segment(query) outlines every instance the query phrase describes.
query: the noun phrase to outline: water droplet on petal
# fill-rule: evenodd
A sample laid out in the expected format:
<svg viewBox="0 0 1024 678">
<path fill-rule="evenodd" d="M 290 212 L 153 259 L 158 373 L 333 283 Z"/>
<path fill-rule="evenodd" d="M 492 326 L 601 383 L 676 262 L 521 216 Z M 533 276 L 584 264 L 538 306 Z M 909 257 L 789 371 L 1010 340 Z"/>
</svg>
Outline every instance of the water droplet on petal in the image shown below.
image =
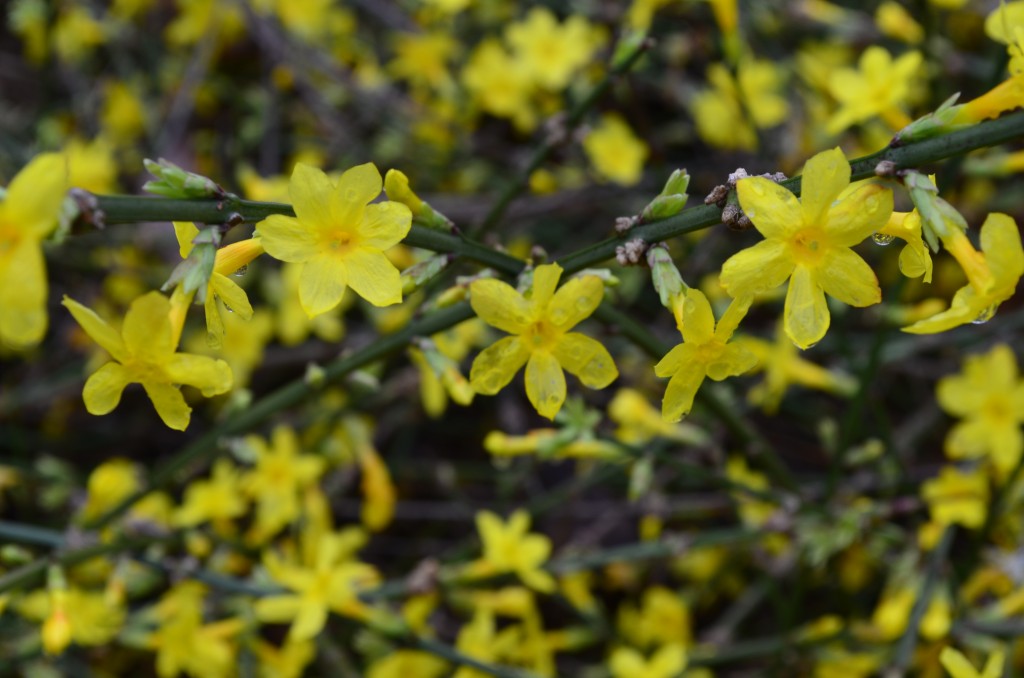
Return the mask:
<svg viewBox="0 0 1024 678">
<path fill-rule="evenodd" d="M 232 274 L 236 277 L 243 277 L 247 273 L 248 269 L 248 264 L 244 264 Z"/>
<path fill-rule="evenodd" d="M 749 185 L 752 191 L 759 196 L 763 196 L 765 192 L 763 188 L 760 184 L 760 182 L 753 182 Z"/>
<path fill-rule="evenodd" d="M 586 296 L 580 296 L 576 301 L 576 305 L 578 309 L 582 310 L 586 310 L 589 306 L 591 302 L 590 297 Z"/>
<path fill-rule="evenodd" d="M 881 246 L 888 246 L 895 240 L 895 236 L 893 235 L 877 232 L 872 235 L 872 239 L 875 244 Z"/>
<path fill-rule="evenodd" d="M 559 325 L 563 323 L 567 320 L 568 314 L 565 310 L 560 308 L 552 311 L 550 315 L 550 320 L 552 324 Z"/>
<path fill-rule="evenodd" d="M 983 309 L 976 318 L 971 321 L 974 324 L 978 325 L 986 323 L 994 317 L 997 309 L 997 305 L 992 305 Z"/>
<path fill-rule="evenodd" d="M 749 219 L 753 220 L 756 216 L 756 211 L 754 210 L 746 210 L 746 215 Z"/>
</svg>

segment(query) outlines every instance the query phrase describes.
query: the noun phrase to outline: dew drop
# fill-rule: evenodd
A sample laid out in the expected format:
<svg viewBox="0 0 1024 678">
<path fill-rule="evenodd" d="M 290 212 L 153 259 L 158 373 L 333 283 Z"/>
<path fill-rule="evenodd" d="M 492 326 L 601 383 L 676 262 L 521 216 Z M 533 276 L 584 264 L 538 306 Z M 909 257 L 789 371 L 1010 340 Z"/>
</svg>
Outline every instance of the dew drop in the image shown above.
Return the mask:
<svg viewBox="0 0 1024 678">
<path fill-rule="evenodd" d="M 589 307 L 591 302 L 590 297 L 586 296 L 581 296 L 575 301 L 576 307 L 580 310 L 585 310 Z"/>
<path fill-rule="evenodd" d="M 759 182 L 751 182 L 750 187 L 755 194 L 762 197 L 765 193 L 764 189 Z"/>
<path fill-rule="evenodd" d="M 747 217 L 752 220 L 752 219 L 756 218 L 756 211 L 754 210 L 748 210 L 745 212 Z"/>
<path fill-rule="evenodd" d="M 971 321 L 974 324 L 978 325 L 986 323 L 994 317 L 997 309 L 997 305 L 992 305 L 982 310 L 976 318 Z"/>
<path fill-rule="evenodd" d="M 232 274 L 236 277 L 243 277 L 247 273 L 248 269 L 248 264 L 244 264 Z"/>
<path fill-rule="evenodd" d="M 888 246 L 895 240 L 895 236 L 893 235 L 877 232 L 872 235 L 872 239 L 875 244 L 881 246 Z"/>
<path fill-rule="evenodd" d="M 552 324 L 556 325 L 560 325 L 567 320 L 568 314 L 565 310 L 561 309 L 556 309 L 551 312 L 550 316 L 550 320 Z"/>
</svg>

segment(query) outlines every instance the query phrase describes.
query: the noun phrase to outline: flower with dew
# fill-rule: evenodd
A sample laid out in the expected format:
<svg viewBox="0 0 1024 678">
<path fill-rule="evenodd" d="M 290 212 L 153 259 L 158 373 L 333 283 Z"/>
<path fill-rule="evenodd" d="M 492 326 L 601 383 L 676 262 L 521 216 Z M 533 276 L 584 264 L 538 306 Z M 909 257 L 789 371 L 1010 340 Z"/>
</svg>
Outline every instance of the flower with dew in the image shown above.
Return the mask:
<svg viewBox="0 0 1024 678">
<path fill-rule="evenodd" d="M 981 227 L 980 238 L 981 252 L 977 251 L 964 233 L 957 228 L 951 228 L 941 237 L 945 249 L 951 253 L 964 270 L 969 283 L 956 292 L 948 309 L 904 328 L 905 332 L 920 334 L 941 332 L 963 324 L 984 322 L 992 317 L 1000 305 L 1015 293 L 1017 284 L 1024 272 L 1024 249 L 1016 222 L 1005 214 L 991 213 Z"/>
<path fill-rule="evenodd" d="M 876 242 L 880 244 L 888 244 L 894 238 L 899 238 L 906 243 L 899 256 L 899 267 L 902 274 L 909 278 L 915 278 L 922 277 L 923 282 L 928 283 L 932 282 L 933 264 L 930 251 L 923 238 L 922 221 L 919 213 L 916 209 L 910 212 L 893 212 L 888 221 L 874 236 Z"/>
<path fill-rule="evenodd" d="M 67 161 L 60 153 L 39 154 L 15 176 L 0 199 L 0 342 L 14 348 L 26 348 L 41 342 L 48 323 L 46 308 L 48 286 L 41 242 L 56 228 L 67 185 Z"/>
<path fill-rule="evenodd" d="M 507 385 L 525 363 L 526 367 L 526 392 L 531 403 L 542 416 L 553 419 L 565 401 L 566 385 L 563 369 L 578 377 L 585 386 L 601 390 L 619 376 L 614 362 L 605 348 L 594 339 L 570 330 L 594 312 L 603 298 L 604 284 L 598 276 L 586 275 L 571 279 L 555 292 L 563 269 L 557 264 L 540 265 L 534 270 L 532 291 L 528 299 L 506 283 L 493 279 L 478 279 L 470 285 L 471 307 L 484 322 L 512 335 L 501 339 L 477 355 L 471 368 L 470 382 L 476 392 L 493 396 Z"/>
<path fill-rule="evenodd" d="M 887 224 L 893 208 L 892 191 L 874 183 L 864 184 L 841 196 L 850 183 L 850 166 L 839 147 L 816 155 L 806 162 L 800 200 L 784 187 L 762 177 L 748 177 L 737 182 L 737 192 L 742 208 L 765 240 L 730 257 L 722 267 L 721 282 L 731 296 L 753 295 L 773 289 L 789 280 L 784 313 L 784 328 L 791 340 L 802 349 L 808 348 L 823 338 L 831 322 L 825 293 L 849 305 L 861 307 L 878 303 L 882 297 L 877 278 L 869 265 L 851 248 Z"/>
<path fill-rule="evenodd" d="M 348 287 L 375 306 L 386 306 L 402 302 L 402 286 L 398 270 L 383 253 L 406 237 L 411 227 L 411 214 L 408 206 L 390 201 L 368 204 L 382 193 L 382 178 L 376 167 L 370 162 L 348 169 L 335 183 L 320 169 L 298 162 L 292 174 L 288 190 L 297 216 L 271 215 L 256 226 L 266 252 L 278 260 L 303 264 L 299 288 L 300 304 L 311 318 L 337 307 Z"/>
<path fill-rule="evenodd" d="M 1021 425 L 1024 421 L 1024 382 L 1019 378 L 1016 358 L 1010 346 L 1001 343 L 986 354 L 967 356 L 961 373 L 945 377 L 938 382 L 936 393 L 939 404 L 948 413 L 963 420 L 952 428 L 946 438 L 945 449 L 948 456 L 955 459 L 989 456 L 1001 478 L 1005 478 L 1017 464 L 1024 449 L 1024 436 L 1021 431 Z"/>
<path fill-rule="evenodd" d="M 542 568 L 550 555 L 552 547 L 550 539 L 544 535 L 529 533 L 530 517 L 525 510 L 517 510 L 505 522 L 497 515 L 488 511 L 479 511 L 476 516 L 476 523 L 483 547 L 483 557 L 471 565 L 470 570 L 474 575 L 485 576 L 506 573 L 515 573 L 528 587 L 541 592 L 552 592 L 555 587 L 555 579 Z"/>
<path fill-rule="evenodd" d="M 706 377 L 717 381 L 742 374 L 757 365 L 756 357 L 741 346 L 730 343 L 732 335 L 749 308 L 753 298 L 746 296 L 735 298 L 716 325 L 710 303 L 702 292 L 692 287 L 686 291 L 683 304 L 682 343 L 673 348 L 654 368 L 658 377 L 671 377 L 662 404 L 662 416 L 665 421 L 676 422 L 690 412 L 697 392 Z"/>
<path fill-rule="evenodd" d="M 66 296 L 63 302 L 78 323 L 93 340 L 109 353 L 114 360 L 105 364 L 89 377 L 82 392 L 87 411 L 95 415 L 108 414 L 118 405 L 124 388 L 130 383 L 141 383 L 161 419 L 170 428 L 183 431 L 188 427 L 191 410 L 180 391 L 180 384 L 197 387 L 206 398 L 226 392 L 232 387 L 232 373 L 226 362 L 199 355 L 175 352 L 181 324 L 172 323 L 172 303 L 158 292 L 150 292 L 132 302 L 119 332 L 90 309 Z"/>
</svg>

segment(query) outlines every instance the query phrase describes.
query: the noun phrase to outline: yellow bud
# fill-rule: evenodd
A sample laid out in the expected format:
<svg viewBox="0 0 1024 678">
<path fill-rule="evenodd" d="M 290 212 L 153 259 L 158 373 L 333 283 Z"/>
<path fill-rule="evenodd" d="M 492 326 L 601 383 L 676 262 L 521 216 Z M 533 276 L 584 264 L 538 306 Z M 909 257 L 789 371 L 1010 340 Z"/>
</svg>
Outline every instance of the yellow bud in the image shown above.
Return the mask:
<svg viewBox="0 0 1024 678">
<path fill-rule="evenodd" d="M 59 589 L 51 592 L 51 613 L 44 622 L 41 630 L 42 642 L 45 653 L 49 655 L 60 655 L 71 642 L 71 626 L 67 616 L 66 607 L 66 590 Z"/>
<path fill-rule="evenodd" d="M 414 215 L 418 215 L 423 209 L 423 201 L 410 189 L 408 177 L 402 172 L 396 169 L 390 169 L 385 176 L 384 186 L 388 199 L 407 205 Z"/>
</svg>

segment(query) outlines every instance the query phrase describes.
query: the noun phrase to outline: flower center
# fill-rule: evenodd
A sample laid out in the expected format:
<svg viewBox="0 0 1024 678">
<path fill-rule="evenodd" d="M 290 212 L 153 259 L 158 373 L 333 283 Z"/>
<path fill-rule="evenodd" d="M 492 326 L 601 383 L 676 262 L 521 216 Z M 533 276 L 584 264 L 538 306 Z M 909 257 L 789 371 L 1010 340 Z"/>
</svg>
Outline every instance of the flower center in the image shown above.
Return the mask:
<svg viewBox="0 0 1024 678">
<path fill-rule="evenodd" d="M 354 249 L 356 239 L 353 233 L 345 231 L 336 231 L 330 237 L 328 243 L 331 250 L 338 254 L 344 254 Z"/>
<path fill-rule="evenodd" d="M 1007 398 L 1001 395 L 994 395 L 987 399 L 983 410 L 986 416 L 990 421 L 1002 424 L 1010 424 L 1014 419 L 1011 405 Z"/>
<path fill-rule="evenodd" d="M 20 241 L 19 232 L 13 227 L 6 224 L 0 223 L 0 258 L 4 257 L 12 252 L 16 248 Z"/>
<path fill-rule="evenodd" d="M 813 264 L 817 263 L 824 254 L 826 247 L 824 235 L 819 229 L 809 228 L 800 231 L 793 236 L 790 242 L 792 256 L 798 263 Z"/>
<path fill-rule="evenodd" d="M 559 338 L 560 332 L 551 324 L 545 320 L 539 320 L 532 323 L 525 333 L 528 346 L 532 349 L 548 349 L 553 348 Z"/>
</svg>

